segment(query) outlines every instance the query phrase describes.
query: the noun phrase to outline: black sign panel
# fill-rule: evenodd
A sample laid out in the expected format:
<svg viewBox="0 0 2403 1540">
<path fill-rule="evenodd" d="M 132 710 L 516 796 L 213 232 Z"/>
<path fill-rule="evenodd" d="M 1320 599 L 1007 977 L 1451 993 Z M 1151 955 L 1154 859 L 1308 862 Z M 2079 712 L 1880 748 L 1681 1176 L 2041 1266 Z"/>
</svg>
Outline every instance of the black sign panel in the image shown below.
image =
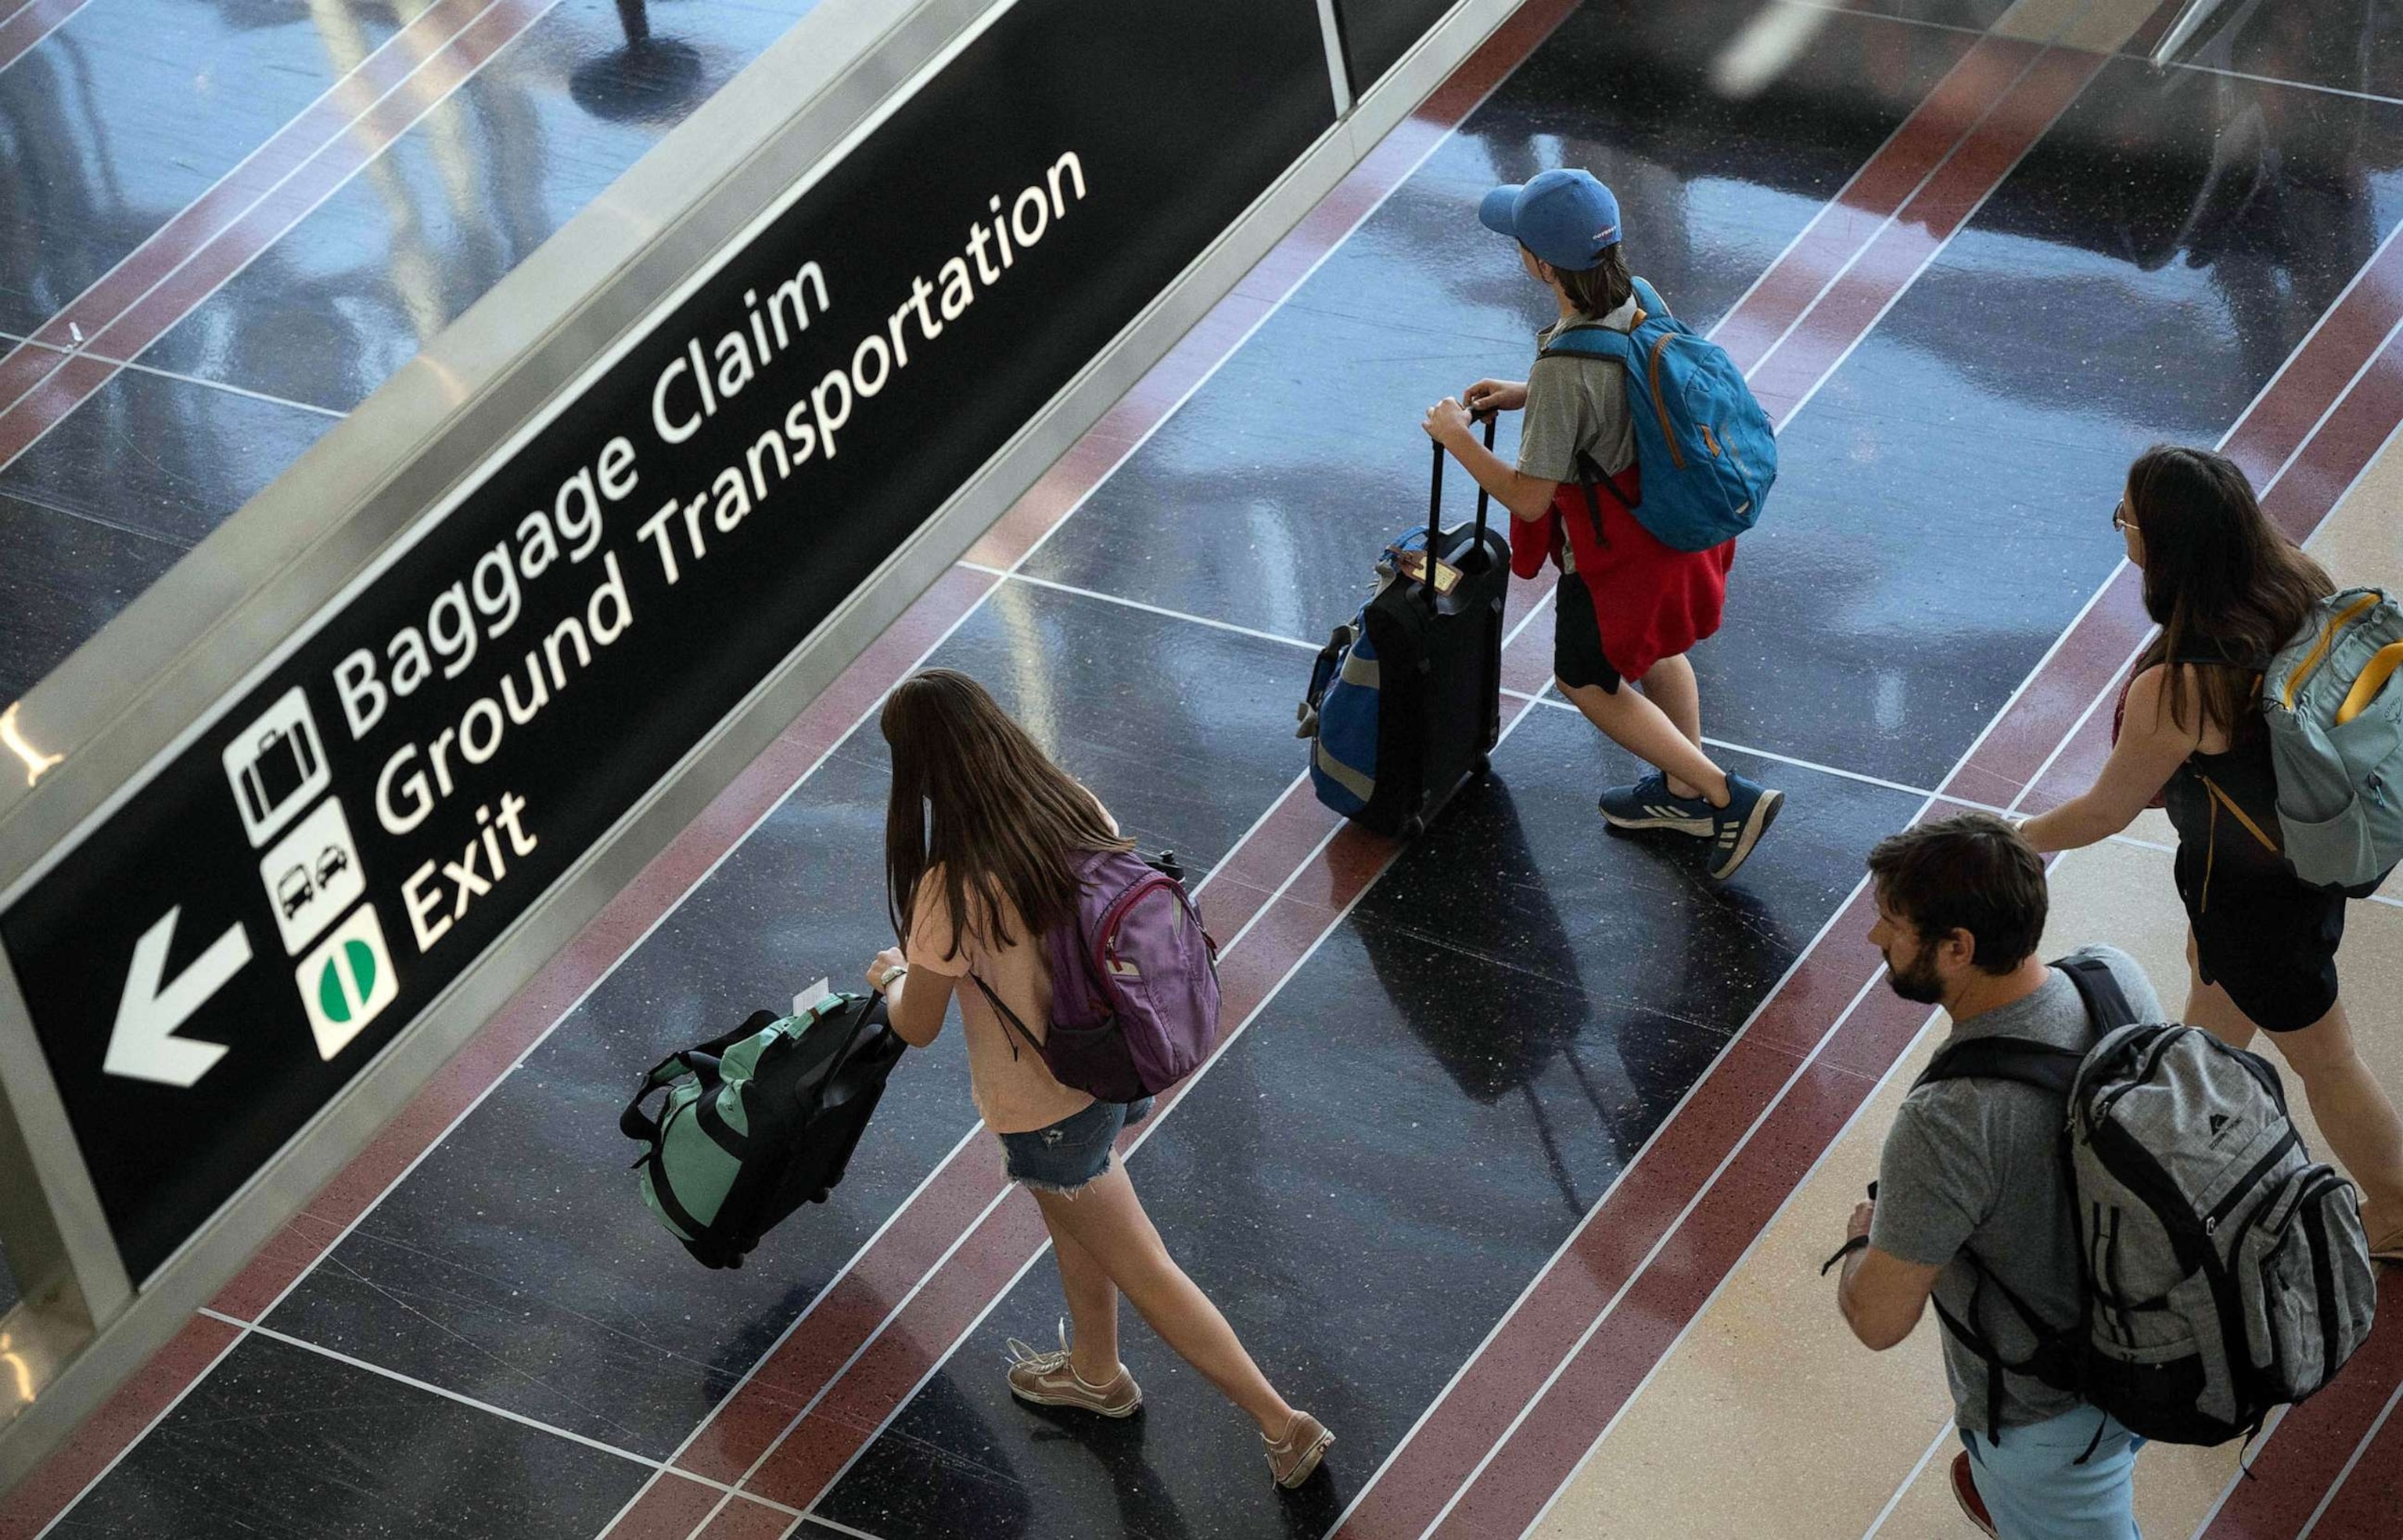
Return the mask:
<svg viewBox="0 0 2403 1540">
<path fill-rule="evenodd" d="M 1394 64 L 1451 10 L 1457 0 L 1336 0 L 1336 9 L 1349 78 L 1355 94 L 1363 94 L 1386 74 Z"/>
<path fill-rule="evenodd" d="M 1021 0 L 150 782 L 0 917 L 0 930 L 130 1272 L 146 1277 L 744 696 L 1332 122 L 1313 0 Z"/>
</svg>

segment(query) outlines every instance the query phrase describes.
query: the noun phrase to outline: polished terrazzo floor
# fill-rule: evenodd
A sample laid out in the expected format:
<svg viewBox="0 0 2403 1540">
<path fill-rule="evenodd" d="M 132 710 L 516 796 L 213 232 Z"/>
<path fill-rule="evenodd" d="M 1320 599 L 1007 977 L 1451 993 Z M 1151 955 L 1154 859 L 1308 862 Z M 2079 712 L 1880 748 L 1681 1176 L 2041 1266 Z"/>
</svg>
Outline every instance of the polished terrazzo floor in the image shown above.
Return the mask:
<svg viewBox="0 0 2403 1540">
<path fill-rule="evenodd" d="M 2110 0 L 1533 2 L 1201 326 L 488 1031 L 96 1423 L 86 1442 L 0 1503 L 0 1536 L 1831 1536 L 1967 1533 L 1927 1487 L 1945 1432 L 1931 1341 L 1872 1361 L 1842 1335 L 1814 1278 L 1927 1016 L 1888 997 L 1861 938 L 1860 857 L 1880 836 L 1949 799 L 2041 804 L 2090 754 L 2090 706 L 2127 652 L 2125 574 L 2107 521 L 2123 465 L 2163 438 L 2215 442 L 2279 478 L 2272 506 L 2299 535 L 2326 526 L 2357 581 L 2394 572 L 2396 473 L 2362 477 L 2403 415 L 2403 38 L 2379 6 L 2294 0 L 2239 11 L 2189 67 L 2155 71 L 2139 55 L 2164 18 Z M 1325 1477 L 1273 1492 L 1250 1430 L 1130 1318 L 1147 1409 L 1127 1424 L 1085 1426 L 1013 1404 L 999 1377 L 1009 1337 L 1047 1342 L 1057 1283 L 1024 1197 L 1003 1187 L 955 1034 L 897 1073 L 850 1177 L 736 1273 L 696 1269 L 632 1199 L 615 1118 L 632 1077 L 819 974 L 852 975 L 886 936 L 881 916 L 879 691 L 923 658 L 982 678 L 1146 844 L 1174 845 L 1226 944 L 1230 1027 L 1223 1053 L 1136 1135 L 1128 1166 L 1174 1247 L 1295 1401 L 1340 1435 Z M 1493 780 L 1407 849 L 1338 830 L 1295 783 L 1292 702 L 1325 632 L 1423 497 L 1427 400 L 1516 371 L 1544 314 L 1535 291 L 1471 216 L 1476 195 L 1550 164 L 1586 164 L 1619 189 L 1636 266 L 1752 367 L 1781 426 L 1783 473 L 1771 520 L 1745 540 L 1728 622 L 1698 653 L 1706 724 L 1734 768 L 1785 787 L 1791 809 L 1734 884 L 1674 842 L 1607 838 L 1590 811 L 1629 770 L 1545 693 L 1550 620 L 1540 587 L 1516 604 Z M 674 110 L 593 111 L 591 62 L 625 49 L 614 10 L 525 5 L 522 27 L 456 94 L 27 447 L 0 418 L 0 699 L 22 692 L 656 139 Z M 0 329 L 30 335 L 289 119 L 342 65 L 319 6 L 210 8 L 224 69 L 271 68 L 259 90 L 228 94 L 139 41 L 152 0 L 91 0 L 0 76 L 0 114 L 79 146 L 0 211 Z M 2231 1502 L 2228 1468 L 2163 1460 L 2146 1472 L 2148 1532 L 2230 1538 L 2393 1534 L 2393 1333 Z M 2160 969 L 2159 853 L 2132 843 L 2063 865 L 2064 919 L 2124 927 Z M 655 7 L 721 80 L 805 7 Z M 1766 8 L 1807 35 L 1758 96 L 1731 104 L 1708 87 L 1725 41 Z M 426 12 L 352 21 L 353 58 Z M 223 126 L 172 155 L 158 114 Z"/>
</svg>

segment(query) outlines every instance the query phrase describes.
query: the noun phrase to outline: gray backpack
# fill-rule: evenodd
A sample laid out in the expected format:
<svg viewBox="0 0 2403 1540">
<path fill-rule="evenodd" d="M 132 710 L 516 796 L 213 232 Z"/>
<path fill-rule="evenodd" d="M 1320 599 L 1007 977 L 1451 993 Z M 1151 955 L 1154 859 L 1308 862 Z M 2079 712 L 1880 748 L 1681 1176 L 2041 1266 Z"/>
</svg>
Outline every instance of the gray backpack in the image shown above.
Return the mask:
<svg viewBox="0 0 2403 1540">
<path fill-rule="evenodd" d="M 2103 1038 L 2087 1053 L 2006 1036 L 1969 1039 L 1940 1051 L 1919 1081 L 1992 1077 L 2033 1085 L 2065 1098 L 2064 1162 L 2081 1250 L 2083 1320 L 2049 1324 L 1969 1255 L 1980 1289 L 1993 1287 L 2037 1339 L 2037 1353 L 2021 1363 L 2006 1363 L 1984 1336 L 1938 1304 L 1942 1324 L 1987 1364 L 1990 1429 L 1999 1429 L 2003 1368 L 2077 1394 L 2146 1439 L 2211 1446 L 2256 1430 L 2275 1406 L 2300 1402 L 2326 1384 L 2370 1332 L 2376 1296 L 2374 1273 L 2352 1185 L 2327 1166 L 2312 1162 L 2287 1113 L 2279 1075 L 2266 1061 L 2190 1026 L 2138 1023 L 2104 963 L 2083 956 L 2057 964 L 2076 983 Z"/>
<path fill-rule="evenodd" d="M 2271 659 L 2260 694 L 2278 784 L 2277 805 L 2285 854 L 2302 881 L 2365 895 L 2403 858 L 2403 689 L 2384 690 L 2386 681 L 2403 660 L 2403 608 L 2379 590 L 2356 588 L 2320 601 L 2304 629 Z"/>
</svg>

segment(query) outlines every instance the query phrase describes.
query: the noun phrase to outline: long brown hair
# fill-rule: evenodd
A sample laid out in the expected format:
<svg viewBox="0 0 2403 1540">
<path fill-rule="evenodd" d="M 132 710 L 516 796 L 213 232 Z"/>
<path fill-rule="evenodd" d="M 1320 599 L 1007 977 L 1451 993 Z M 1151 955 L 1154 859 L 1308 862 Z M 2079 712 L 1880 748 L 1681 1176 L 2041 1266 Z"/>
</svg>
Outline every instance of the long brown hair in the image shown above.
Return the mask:
<svg viewBox="0 0 2403 1540">
<path fill-rule="evenodd" d="M 2139 659 L 2138 671 L 2215 650 L 2232 666 L 2199 668 L 2201 725 L 2237 733 L 2251 711 L 2261 668 L 2300 628 L 2315 602 L 2334 590 L 2327 574 L 2267 520 L 2243 471 L 2231 460 L 2207 451 L 2162 444 L 2147 451 L 2132 465 L 2126 486 L 2127 511 L 2144 544 L 2143 595 L 2146 612 L 2162 631 Z M 2172 722 L 2194 723 L 2186 668 L 2170 667 L 2161 701 Z"/>
<path fill-rule="evenodd" d="M 1632 279 L 1622 243 L 1615 243 L 1603 250 L 1594 266 L 1585 270 L 1553 270 L 1566 297 L 1587 316 L 1599 320 L 1619 308 L 1633 295 Z"/>
<path fill-rule="evenodd" d="M 1076 853 L 1131 849 L 1132 842 L 1114 835 L 1093 796 L 1059 769 L 974 679 L 953 670 L 930 668 L 901 683 L 882 707 L 879 727 L 891 750 L 892 772 L 885 842 L 888 912 L 897 936 L 907 940 L 922 879 L 939 865 L 954 957 L 969 936 L 976 914 L 966 900 L 971 886 L 981 900 L 982 944 L 996 949 L 1016 944 L 1002 917 L 1011 907 L 1035 936 L 1075 917 L 1077 881 L 1070 860 Z"/>
</svg>

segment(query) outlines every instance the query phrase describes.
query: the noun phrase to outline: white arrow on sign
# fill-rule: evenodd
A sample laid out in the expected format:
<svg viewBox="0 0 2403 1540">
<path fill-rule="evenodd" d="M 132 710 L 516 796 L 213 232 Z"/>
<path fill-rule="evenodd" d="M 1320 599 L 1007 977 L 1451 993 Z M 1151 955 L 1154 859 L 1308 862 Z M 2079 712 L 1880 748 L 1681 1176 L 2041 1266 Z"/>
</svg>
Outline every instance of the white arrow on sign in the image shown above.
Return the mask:
<svg viewBox="0 0 2403 1540">
<path fill-rule="evenodd" d="M 172 1034 L 253 957 L 245 928 L 238 921 L 171 982 L 162 984 L 165 963 L 181 907 L 173 908 L 141 937 L 135 948 L 104 1064 L 104 1073 L 185 1088 L 190 1087 L 228 1051 L 225 1046 L 175 1037 Z"/>
</svg>

